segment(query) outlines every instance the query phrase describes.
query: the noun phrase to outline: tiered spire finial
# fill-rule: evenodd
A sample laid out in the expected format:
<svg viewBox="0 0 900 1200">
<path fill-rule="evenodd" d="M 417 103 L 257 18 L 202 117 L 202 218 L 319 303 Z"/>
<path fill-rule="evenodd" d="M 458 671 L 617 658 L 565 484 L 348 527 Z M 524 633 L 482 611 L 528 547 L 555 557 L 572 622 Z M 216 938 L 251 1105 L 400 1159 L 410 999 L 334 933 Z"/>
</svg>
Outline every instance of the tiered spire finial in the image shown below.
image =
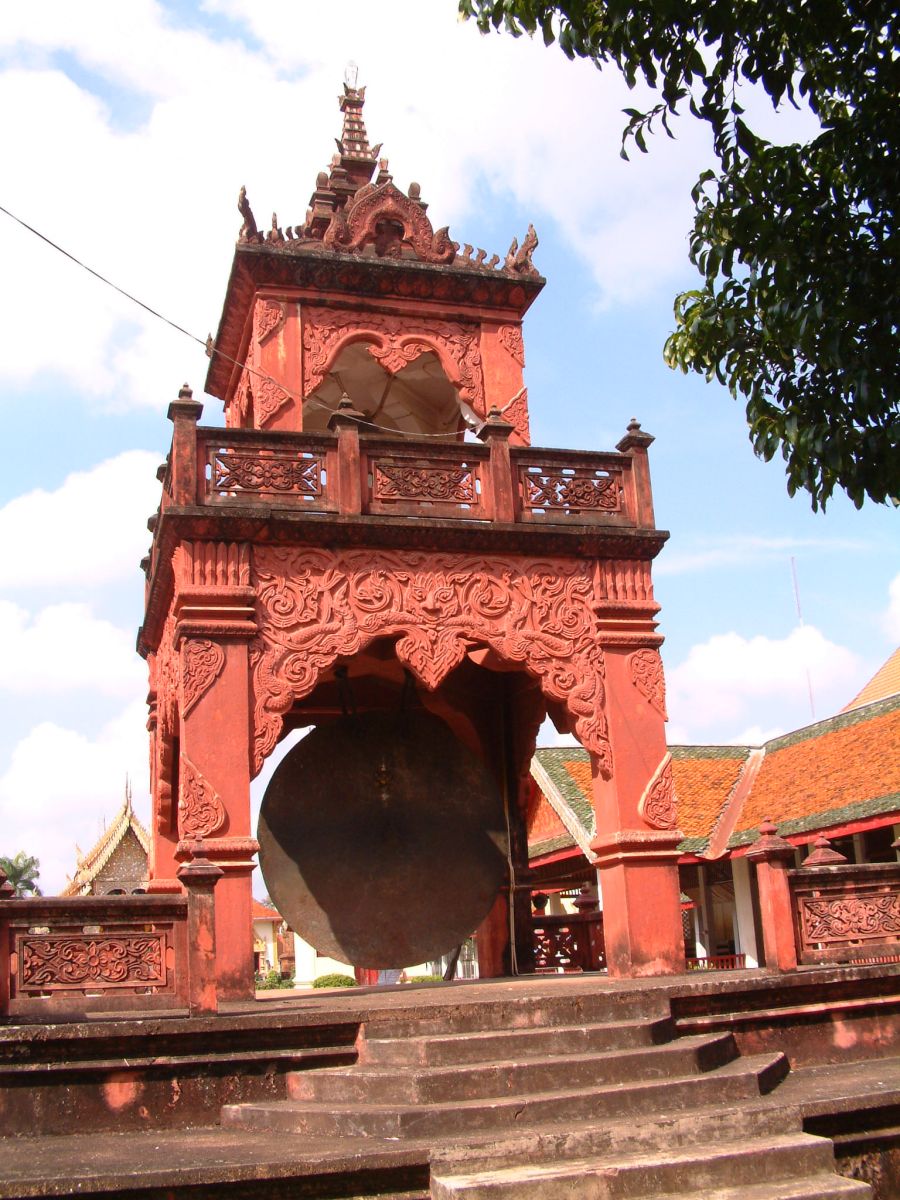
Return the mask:
<svg viewBox="0 0 900 1200">
<path fill-rule="evenodd" d="M 340 160 L 333 165 L 343 167 L 349 182 L 357 188 L 370 181 L 378 161 L 381 144 L 370 148 L 363 113 L 366 87 L 357 88 L 357 67 L 350 63 L 345 74 L 343 93 L 338 99 L 343 118 L 342 136 L 336 140 Z"/>
</svg>

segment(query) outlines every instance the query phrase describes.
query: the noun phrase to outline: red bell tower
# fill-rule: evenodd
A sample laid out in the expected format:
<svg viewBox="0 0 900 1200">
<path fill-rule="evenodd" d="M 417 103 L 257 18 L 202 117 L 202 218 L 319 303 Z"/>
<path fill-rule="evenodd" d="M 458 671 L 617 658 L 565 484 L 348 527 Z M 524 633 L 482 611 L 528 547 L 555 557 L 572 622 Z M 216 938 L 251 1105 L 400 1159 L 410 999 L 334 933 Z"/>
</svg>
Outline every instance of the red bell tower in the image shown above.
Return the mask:
<svg viewBox="0 0 900 1200">
<path fill-rule="evenodd" d="M 609 967 L 617 975 L 667 973 L 683 967 L 672 776 L 664 736 L 664 686 L 649 566 L 668 535 L 655 530 L 647 456 L 651 438 L 633 421 L 615 453 L 589 453 L 531 448 L 521 319 L 544 284 L 533 264 L 534 229 L 501 260 L 434 229 L 417 183 L 401 191 L 368 139 L 363 118 L 364 90 L 344 86 L 342 135 L 328 171 L 320 173 L 304 219 L 260 232 L 243 189 L 238 203 L 243 219 L 205 388 L 224 403 L 226 429 L 199 426 L 201 407 L 184 388 L 168 412 L 175 426 L 147 570 L 146 613 L 138 644 L 149 662 L 153 816 L 152 888 L 177 888 L 177 865 L 201 850 L 226 872 L 216 889 L 218 966 L 221 995 L 242 996 L 251 990 L 250 878 L 256 846 L 250 826 L 249 783 L 286 730 L 335 720 L 348 673 L 360 707 L 375 711 L 391 705 L 411 672 L 428 707 L 488 766 L 505 797 L 510 875 L 478 933 L 482 976 L 528 969 L 531 953 L 524 787 L 538 727 L 547 712 L 590 751 Z"/>
</svg>

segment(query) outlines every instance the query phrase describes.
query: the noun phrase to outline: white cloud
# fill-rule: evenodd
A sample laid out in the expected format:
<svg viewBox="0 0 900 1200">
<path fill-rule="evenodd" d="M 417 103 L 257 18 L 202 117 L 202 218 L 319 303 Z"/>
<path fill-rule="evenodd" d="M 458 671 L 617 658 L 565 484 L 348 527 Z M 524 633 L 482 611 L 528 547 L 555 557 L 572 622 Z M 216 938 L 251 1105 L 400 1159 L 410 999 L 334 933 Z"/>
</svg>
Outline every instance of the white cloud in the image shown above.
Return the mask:
<svg viewBox="0 0 900 1200">
<path fill-rule="evenodd" d="M 705 134 L 696 121 L 683 123 L 677 144 L 659 137 L 650 155 L 624 164 L 618 155 L 623 106 L 641 101 L 613 71 L 603 73 L 525 38 L 480 37 L 473 25 L 457 23 L 455 0 L 428 5 L 396 0 L 389 13 L 365 0 L 304 8 L 302 36 L 294 3 L 224 0 L 207 8 L 245 22 L 262 49 L 177 26 L 160 4 L 139 0 L 125 7 L 110 0 L 96 0 L 89 13 L 59 0 L 37 11 L 21 6 L 0 33 L 15 65 L 0 74 L 0 109 L 18 116 L 0 126 L 0 156 L 7 166 L 4 204 L 82 259 L 201 338 L 215 328 L 237 228 L 236 193 L 245 183 L 261 226 L 275 208 L 285 226 L 302 220 L 317 171 L 329 162 L 340 119 L 334 99 L 348 55 L 355 55 L 368 88 L 367 121 L 372 141 L 383 140 L 400 185 L 418 179 L 436 224 L 448 223 L 462 242 L 474 205 L 515 198 L 541 229 L 553 222 L 594 273 L 603 302 L 637 302 L 684 268 L 690 185 L 706 158 Z M 62 375 L 100 407 L 163 406 L 185 377 L 198 393 L 207 365 L 201 348 L 142 313 L 4 218 L 0 232 L 5 271 L 18 285 L 0 295 L 0 319 L 14 353 L 0 362 L 0 375 L 22 384 L 40 374 Z M 145 103 L 146 117 L 126 128 L 108 101 L 86 88 L 127 90 Z M 74 57 L 95 79 L 77 83 L 57 67 L 57 51 Z M 489 252 L 501 253 L 522 228 L 510 228 Z M 54 337 L 46 336 L 48 307 L 52 305 Z"/>
<path fill-rule="evenodd" d="M 59 890 L 76 868 L 75 844 L 88 851 L 102 831 L 104 819 L 109 820 L 122 803 L 126 773 L 131 778 L 136 812 L 145 822 L 149 818 L 146 716 L 144 704 L 136 700 L 92 739 L 48 721 L 37 725 L 14 747 L 7 770 L 0 780 L 0 809 L 3 813 L 2 854 L 13 855 L 20 849 L 39 858 L 41 866 L 40 887 L 49 895 Z"/>
<path fill-rule="evenodd" d="M 741 742 L 754 728 L 761 733 L 774 729 L 789 730 L 811 722 L 809 695 L 811 686 L 818 719 L 839 710 L 854 693 L 860 673 L 860 661 L 853 652 L 827 639 L 815 626 L 797 626 L 783 639 L 758 636 L 747 638 L 735 632 L 715 635 L 705 642 L 694 646 L 683 662 L 667 671 L 668 706 L 679 741 Z M 753 717 L 764 712 L 765 728 Z M 752 729 L 737 732 L 749 723 Z"/>
<path fill-rule="evenodd" d="M 46 607 L 31 618 L 28 612 L 9 601 L 0 600 L 0 689 L 15 694 L 45 694 L 94 690 L 106 695 L 139 696 L 146 690 L 146 667 L 134 650 L 134 636 L 107 621 L 95 618 L 86 604 L 63 603 Z"/>
<path fill-rule="evenodd" d="M 36 490 L 13 499 L 0 509 L 0 543 L 5 549 L 0 561 L 0 588 L 7 590 L 35 586 L 96 586 L 135 575 L 151 539 L 145 522 L 159 505 L 160 485 L 155 476 L 159 458 L 150 452 L 134 450 L 123 453 L 87 471 L 72 473 L 56 491 Z"/>
<path fill-rule="evenodd" d="M 900 641 L 900 573 L 891 582 L 889 586 L 889 602 L 884 618 L 884 623 L 887 634 L 896 641 Z"/>
</svg>

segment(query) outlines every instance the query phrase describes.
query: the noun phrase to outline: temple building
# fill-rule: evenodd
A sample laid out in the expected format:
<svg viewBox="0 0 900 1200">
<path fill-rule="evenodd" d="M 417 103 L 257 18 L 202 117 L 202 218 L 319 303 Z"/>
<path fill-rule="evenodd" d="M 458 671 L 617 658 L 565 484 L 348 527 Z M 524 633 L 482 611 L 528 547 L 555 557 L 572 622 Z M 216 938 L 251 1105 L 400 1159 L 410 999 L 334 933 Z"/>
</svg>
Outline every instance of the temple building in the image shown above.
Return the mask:
<svg viewBox="0 0 900 1200">
<path fill-rule="evenodd" d="M 693 966 L 754 967 L 761 964 L 762 934 L 755 874 L 745 856 L 763 820 L 775 821 L 779 834 L 795 847 L 795 864 L 800 867 L 821 835 L 827 836 L 833 849 L 855 863 L 897 862 L 895 842 L 900 836 L 900 649 L 894 653 L 853 700 L 837 714 L 757 746 L 670 746 L 680 826 L 685 835 L 678 848 L 688 964 Z M 580 747 L 539 748 L 533 761 L 529 853 L 536 885 L 550 896 L 549 914 L 559 916 L 572 908 L 559 900 L 596 881 L 591 850 L 593 815 L 589 801 L 589 764 Z"/>
<path fill-rule="evenodd" d="M 125 799 L 122 806 L 89 852 L 84 854 L 77 850 L 77 865 L 75 873 L 59 893 L 63 896 L 114 895 L 143 893 L 146 889 L 150 840 L 148 832 L 133 811 L 130 785 L 126 785 Z"/>
</svg>

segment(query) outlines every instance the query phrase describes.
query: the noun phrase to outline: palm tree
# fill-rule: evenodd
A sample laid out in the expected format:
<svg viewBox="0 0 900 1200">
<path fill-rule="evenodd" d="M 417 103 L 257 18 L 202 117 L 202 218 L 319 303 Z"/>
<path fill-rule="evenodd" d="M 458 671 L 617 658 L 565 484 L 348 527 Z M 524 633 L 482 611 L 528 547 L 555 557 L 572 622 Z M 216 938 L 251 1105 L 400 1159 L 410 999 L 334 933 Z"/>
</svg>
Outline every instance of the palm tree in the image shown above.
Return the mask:
<svg viewBox="0 0 900 1200">
<path fill-rule="evenodd" d="M 30 893 L 38 896 L 42 894 L 36 882 L 39 876 L 40 868 L 39 860 L 19 850 L 13 858 L 0 856 L 0 869 L 6 876 L 13 888 L 15 897 L 23 897 Z"/>
</svg>

